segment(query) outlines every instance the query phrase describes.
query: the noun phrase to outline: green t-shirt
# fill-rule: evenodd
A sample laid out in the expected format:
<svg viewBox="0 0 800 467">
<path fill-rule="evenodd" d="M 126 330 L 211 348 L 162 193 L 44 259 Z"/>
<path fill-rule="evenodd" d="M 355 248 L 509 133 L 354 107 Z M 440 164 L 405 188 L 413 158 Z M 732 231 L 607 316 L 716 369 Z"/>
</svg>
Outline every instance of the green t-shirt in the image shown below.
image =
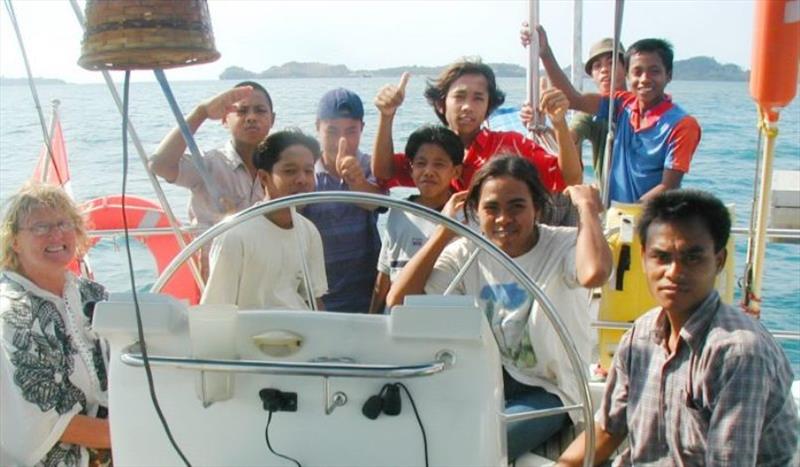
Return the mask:
<svg viewBox="0 0 800 467">
<path fill-rule="evenodd" d="M 593 115 L 581 112 L 576 112 L 570 123 L 570 128 L 577 136 L 576 144 L 579 148 L 584 140 L 589 140 L 592 146 L 592 162 L 595 178 L 599 181 L 602 175 L 603 156 L 606 136 L 608 129 L 608 124 L 607 120 L 595 120 Z"/>
</svg>

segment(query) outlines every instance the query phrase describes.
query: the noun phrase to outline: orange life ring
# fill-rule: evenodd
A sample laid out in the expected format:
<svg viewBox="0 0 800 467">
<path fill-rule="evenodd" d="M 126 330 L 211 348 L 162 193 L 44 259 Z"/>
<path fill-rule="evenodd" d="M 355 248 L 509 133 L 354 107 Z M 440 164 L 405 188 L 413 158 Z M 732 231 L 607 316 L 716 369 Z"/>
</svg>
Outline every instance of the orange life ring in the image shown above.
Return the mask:
<svg viewBox="0 0 800 467">
<path fill-rule="evenodd" d="M 115 230 L 124 228 L 122 213 L 122 197 L 118 195 L 113 195 L 86 201 L 82 206 L 82 211 L 88 228 L 92 230 Z M 126 195 L 126 211 L 129 229 L 143 228 L 169 227 L 169 221 L 160 206 L 149 200 L 136 196 Z M 173 233 L 165 233 L 156 235 L 140 236 L 132 236 L 137 240 L 143 243 L 149 250 L 156 261 L 157 270 L 160 275 L 166 267 L 181 250 L 180 246 Z M 183 264 L 165 285 L 162 292 L 180 299 L 186 299 L 191 304 L 198 304 L 200 296 L 200 292 L 193 277 L 188 264 Z M 187 234 L 185 242 L 191 241 L 191 237 Z M 96 242 L 100 239 L 92 239 L 92 247 Z"/>
</svg>

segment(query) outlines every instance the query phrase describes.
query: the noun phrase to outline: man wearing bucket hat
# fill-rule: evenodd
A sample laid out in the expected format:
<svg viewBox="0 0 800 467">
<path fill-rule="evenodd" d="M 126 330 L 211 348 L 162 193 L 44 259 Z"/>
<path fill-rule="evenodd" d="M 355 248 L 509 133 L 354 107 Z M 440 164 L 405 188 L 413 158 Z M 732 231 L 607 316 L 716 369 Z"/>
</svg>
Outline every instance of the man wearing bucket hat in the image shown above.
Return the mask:
<svg viewBox="0 0 800 467">
<path fill-rule="evenodd" d="M 673 51 L 671 44 L 663 39 L 649 38 L 640 40 L 631 45 L 625 56 L 625 67 L 632 91 L 616 90 L 608 95 L 578 92 L 557 64 L 543 28 L 538 26 L 540 57 L 553 85 L 563 91 L 569 99 L 570 108 L 594 115 L 595 119 L 608 120 L 609 98 L 614 97 L 616 129 L 609 178 L 610 200 L 625 203 L 643 202 L 664 191 L 680 187 L 684 174 L 688 173 L 692 158 L 700 140 L 701 130 L 697 120 L 671 101 L 671 96 L 665 93 L 665 88 L 672 79 Z"/>
<path fill-rule="evenodd" d="M 607 119 L 597 119 L 594 115 L 583 112 L 576 112 L 570 122 L 570 132 L 580 157 L 582 154 L 582 142 L 587 139 L 592 145 L 592 163 L 595 177 L 599 180 L 602 175 L 603 155 L 608 127 Z M 592 78 L 600 94 L 606 96 L 611 94 L 611 86 L 613 39 L 609 38 L 603 38 L 591 46 L 588 59 L 585 64 L 584 71 Z M 625 62 L 624 58 L 625 50 L 621 43 L 617 47 L 617 65 L 614 83 L 616 92 L 626 90 Z M 526 21 L 522 27 L 520 38 L 524 47 L 530 43 L 530 32 Z M 526 103 L 521 112 L 521 118 L 527 124 L 532 117 L 530 106 Z"/>
<path fill-rule="evenodd" d="M 592 146 L 592 163 L 595 176 L 599 179 L 602 175 L 603 155 L 608 127 L 608 121 L 597 119 L 593 115 L 582 112 L 577 112 L 570 122 L 570 131 L 577 148 L 580 154 L 583 140 L 588 140 Z M 613 39 L 605 37 L 591 46 L 588 59 L 585 64 L 585 70 L 587 75 L 591 76 L 601 95 L 611 95 L 611 78 L 613 59 Z M 626 83 L 624 59 L 625 50 L 620 42 L 617 49 L 616 75 L 614 81 L 615 91 L 626 91 Z"/>
<path fill-rule="evenodd" d="M 377 225 L 377 212 L 368 207 L 342 203 L 321 203 L 307 206 L 303 212 L 316 226 L 322 235 L 329 290 L 322 298 L 326 310 L 331 311 L 367 313 L 369 309 L 375 277 L 375 272 L 381 245 Z M 316 127 L 323 155 L 315 164 L 316 191 L 356 191 L 374 193 L 383 193 L 372 175 L 370 167 L 371 157 L 359 150 L 360 139 L 364 126 L 364 109 L 360 96 L 342 87 L 325 92 L 318 105 Z"/>
</svg>

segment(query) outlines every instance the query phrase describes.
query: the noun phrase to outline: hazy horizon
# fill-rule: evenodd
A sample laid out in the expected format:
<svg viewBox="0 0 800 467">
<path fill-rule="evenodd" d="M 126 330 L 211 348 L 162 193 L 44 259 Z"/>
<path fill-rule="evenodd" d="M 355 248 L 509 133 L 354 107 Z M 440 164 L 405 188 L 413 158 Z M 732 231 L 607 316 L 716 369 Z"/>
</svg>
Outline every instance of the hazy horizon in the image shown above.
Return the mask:
<svg viewBox="0 0 800 467">
<path fill-rule="evenodd" d="M 518 34 L 520 24 L 527 16 L 527 2 L 522 0 L 442 0 L 306 1 L 210 0 L 209 5 L 217 48 L 223 56 L 214 63 L 168 70 L 170 80 L 188 81 L 217 79 L 225 68 L 238 66 L 257 73 L 291 61 L 343 64 L 352 70 L 380 69 L 407 65 L 440 66 L 463 56 L 481 56 L 485 62 L 525 65 L 528 53 L 519 45 Z M 665 37 L 674 44 L 676 60 L 708 55 L 723 64 L 731 63 L 749 70 L 753 24 L 753 0 L 721 1 L 628 0 L 625 6 L 621 41 L 626 45 L 641 37 Z M 68 2 L 64 0 L 19 0 L 13 3 L 34 76 L 58 79 L 73 83 L 102 82 L 101 74 L 81 69 L 78 64 L 82 31 Z M 565 67 L 571 63 L 573 1 L 542 1 L 540 19 L 547 29 L 552 46 L 561 65 Z M 591 43 L 612 33 L 613 2 L 609 0 L 583 1 L 583 58 Z M 6 9 L 0 9 L 0 75 L 10 79 L 26 76 L 18 44 Z M 147 71 L 133 74 L 133 81 L 153 81 L 153 75 Z"/>
</svg>

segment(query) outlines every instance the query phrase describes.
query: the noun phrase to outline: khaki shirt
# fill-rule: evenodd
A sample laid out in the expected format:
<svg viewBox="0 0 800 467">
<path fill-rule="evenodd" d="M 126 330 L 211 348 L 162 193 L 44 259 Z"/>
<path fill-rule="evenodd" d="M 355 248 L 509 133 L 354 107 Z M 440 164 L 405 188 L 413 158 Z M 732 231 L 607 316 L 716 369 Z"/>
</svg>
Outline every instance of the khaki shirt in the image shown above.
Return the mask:
<svg viewBox="0 0 800 467">
<path fill-rule="evenodd" d="M 263 200 L 265 196 L 263 188 L 257 177 L 252 177 L 230 141 L 224 147 L 211 150 L 203 154 L 205 169 L 216 184 L 216 188 L 222 198 L 218 204 L 213 200 L 192 160 L 190 155 L 186 154 L 180 159 L 179 172 L 174 184 L 187 188 L 191 190 L 191 196 L 189 208 L 189 218 L 193 224 L 207 228 L 218 222 L 225 217 L 247 208 Z"/>
</svg>

